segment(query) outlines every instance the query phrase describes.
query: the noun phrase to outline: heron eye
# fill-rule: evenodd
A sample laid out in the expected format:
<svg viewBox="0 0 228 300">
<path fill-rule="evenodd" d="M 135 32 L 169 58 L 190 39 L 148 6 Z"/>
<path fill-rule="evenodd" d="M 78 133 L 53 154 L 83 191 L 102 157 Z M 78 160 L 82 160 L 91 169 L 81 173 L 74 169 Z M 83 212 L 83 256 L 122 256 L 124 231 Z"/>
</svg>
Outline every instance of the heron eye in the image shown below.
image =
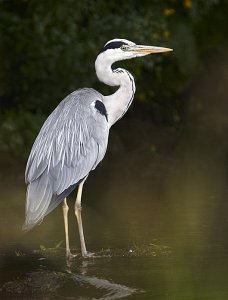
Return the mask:
<svg viewBox="0 0 228 300">
<path fill-rule="evenodd" d="M 129 49 L 128 45 L 123 45 L 119 48 L 124 51 L 125 51 Z"/>
</svg>

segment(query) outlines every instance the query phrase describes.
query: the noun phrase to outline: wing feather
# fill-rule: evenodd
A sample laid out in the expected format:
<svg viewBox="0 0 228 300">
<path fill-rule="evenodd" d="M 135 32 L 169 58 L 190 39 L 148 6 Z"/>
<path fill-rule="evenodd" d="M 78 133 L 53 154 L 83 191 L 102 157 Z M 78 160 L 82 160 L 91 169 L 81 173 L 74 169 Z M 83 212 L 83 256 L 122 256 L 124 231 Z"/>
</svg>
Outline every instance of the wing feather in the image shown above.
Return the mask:
<svg viewBox="0 0 228 300">
<path fill-rule="evenodd" d="M 41 129 L 33 146 L 29 157 L 26 169 L 26 182 L 28 182 L 26 223 L 30 229 L 32 223 L 40 222 L 47 212 L 51 211 L 58 204 L 62 201 L 60 195 L 65 195 L 67 190 L 71 187 L 75 185 L 91 172 L 103 158 L 105 154 L 107 146 L 109 130 L 108 124 L 106 118 L 97 112 L 92 103 L 97 100 L 102 101 L 102 96 L 97 92 L 91 89 L 83 89 L 73 93 L 63 100 L 48 118 Z"/>
</svg>

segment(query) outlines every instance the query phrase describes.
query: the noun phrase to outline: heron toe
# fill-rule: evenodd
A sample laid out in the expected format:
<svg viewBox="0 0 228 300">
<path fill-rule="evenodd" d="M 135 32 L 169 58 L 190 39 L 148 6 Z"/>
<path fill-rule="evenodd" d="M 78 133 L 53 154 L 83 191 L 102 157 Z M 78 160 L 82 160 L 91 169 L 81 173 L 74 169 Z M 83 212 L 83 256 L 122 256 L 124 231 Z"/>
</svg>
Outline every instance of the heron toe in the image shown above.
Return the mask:
<svg viewBox="0 0 228 300">
<path fill-rule="evenodd" d="M 91 258 L 95 257 L 95 253 L 87 251 L 85 252 L 87 253 L 83 253 L 82 256 L 84 258 Z"/>
<path fill-rule="evenodd" d="M 77 255 L 78 254 L 73 254 L 69 251 L 66 251 L 66 256 L 67 260 L 70 260 L 76 257 Z"/>
</svg>

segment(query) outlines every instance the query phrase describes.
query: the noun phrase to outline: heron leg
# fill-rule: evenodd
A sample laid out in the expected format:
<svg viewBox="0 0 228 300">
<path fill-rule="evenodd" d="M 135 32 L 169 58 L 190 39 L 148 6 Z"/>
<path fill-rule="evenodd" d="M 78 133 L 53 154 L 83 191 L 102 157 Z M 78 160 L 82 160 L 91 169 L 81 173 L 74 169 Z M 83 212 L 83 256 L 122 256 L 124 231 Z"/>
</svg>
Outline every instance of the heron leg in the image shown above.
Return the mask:
<svg viewBox="0 0 228 300">
<path fill-rule="evenodd" d="M 68 226 L 68 212 L 69 208 L 67 204 L 66 198 L 65 197 L 62 207 L 63 211 L 64 223 L 65 233 L 66 249 L 66 255 L 67 259 L 73 258 L 74 257 L 73 253 L 72 255 L 70 249 L 69 245 L 69 241 Z"/>
<path fill-rule="evenodd" d="M 80 239 L 81 249 L 82 255 L 83 257 L 87 257 L 88 255 L 88 253 L 86 249 L 85 241 L 84 237 L 82 221 L 81 212 L 82 208 L 81 207 L 81 200 L 83 185 L 85 180 L 79 184 L 78 189 L 75 205 L 75 214 L 77 219 L 79 231 L 79 235 Z"/>
</svg>

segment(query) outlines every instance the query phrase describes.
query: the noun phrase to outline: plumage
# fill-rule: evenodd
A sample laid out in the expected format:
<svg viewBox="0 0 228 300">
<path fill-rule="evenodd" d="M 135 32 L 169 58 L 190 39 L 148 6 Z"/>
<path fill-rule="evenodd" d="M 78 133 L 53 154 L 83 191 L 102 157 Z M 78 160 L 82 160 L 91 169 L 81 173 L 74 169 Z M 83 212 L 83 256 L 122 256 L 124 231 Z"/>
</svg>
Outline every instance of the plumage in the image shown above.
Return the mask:
<svg viewBox="0 0 228 300">
<path fill-rule="evenodd" d="M 107 148 L 109 129 L 106 117 L 98 112 L 95 108 L 96 101 L 103 102 L 103 96 L 99 93 L 92 89 L 82 89 L 72 93 L 63 100 L 51 114 L 43 125 L 37 137 L 33 146 L 27 163 L 26 172 L 26 181 L 28 184 L 26 211 L 27 209 L 26 221 L 23 229 L 30 229 L 37 223 L 41 222 L 47 211 L 57 207 L 51 202 L 56 202 L 56 197 L 60 203 L 69 194 L 63 191 L 72 192 L 68 190 L 69 186 L 75 185 L 92 171 L 103 158 Z M 58 198 L 61 194 L 63 196 Z"/>
</svg>

